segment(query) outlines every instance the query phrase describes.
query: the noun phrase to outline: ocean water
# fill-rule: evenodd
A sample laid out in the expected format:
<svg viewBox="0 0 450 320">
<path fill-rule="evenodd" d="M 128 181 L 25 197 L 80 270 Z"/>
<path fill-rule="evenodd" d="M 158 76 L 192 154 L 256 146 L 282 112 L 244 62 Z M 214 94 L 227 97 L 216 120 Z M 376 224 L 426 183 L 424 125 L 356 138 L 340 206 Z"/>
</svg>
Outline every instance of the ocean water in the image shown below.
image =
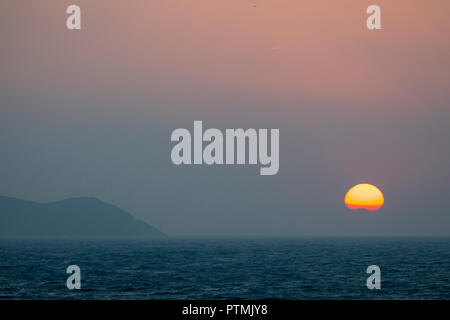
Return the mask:
<svg viewBox="0 0 450 320">
<path fill-rule="evenodd" d="M 167 238 L 163 239 L 126 241 L 34 240 L 0 240 L 0 299 L 7 299 L 450 299 L 450 239 L 426 238 L 421 239 L 391 238 L 319 238 L 297 239 L 247 238 L 232 239 L 220 238 Z M 66 267 L 74 263 L 81 268 L 81 290 L 68 290 L 66 286 Z M 366 286 L 366 267 L 374 264 L 381 268 L 381 290 L 368 290 Z"/>
</svg>

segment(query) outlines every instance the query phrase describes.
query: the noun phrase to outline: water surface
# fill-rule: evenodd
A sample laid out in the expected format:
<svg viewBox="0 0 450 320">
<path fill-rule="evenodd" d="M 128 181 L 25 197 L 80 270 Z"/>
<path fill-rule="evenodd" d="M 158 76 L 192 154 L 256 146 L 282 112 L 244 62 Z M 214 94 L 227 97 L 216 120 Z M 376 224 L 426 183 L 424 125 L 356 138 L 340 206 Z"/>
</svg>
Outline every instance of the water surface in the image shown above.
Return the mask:
<svg viewBox="0 0 450 320">
<path fill-rule="evenodd" d="M 267 299 L 450 299 L 450 239 L 428 238 L 391 238 L 320 238 L 298 239 L 248 238 L 166 238 L 162 239 L 118 241 L 108 240 L 0 240 L 0 299 Z M 366 286 L 366 267 L 374 264 L 380 266 L 382 275 L 382 290 L 368 290 Z M 66 268 L 74 263 L 81 268 L 82 290 L 68 290 L 66 286 Z"/>
</svg>

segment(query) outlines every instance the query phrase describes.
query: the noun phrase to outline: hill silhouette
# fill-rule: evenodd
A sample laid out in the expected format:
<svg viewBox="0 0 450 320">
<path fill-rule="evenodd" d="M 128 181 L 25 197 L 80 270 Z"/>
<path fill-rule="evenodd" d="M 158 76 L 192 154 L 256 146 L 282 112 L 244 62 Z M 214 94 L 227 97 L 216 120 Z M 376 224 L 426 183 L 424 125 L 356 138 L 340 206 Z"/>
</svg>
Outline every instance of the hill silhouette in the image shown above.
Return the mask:
<svg viewBox="0 0 450 320">
<path fill-rule="evenodd" d="M 154 227 L 140 220 L 134 218 L 130 213 L 115 206 L 90 197 L 71 198 L 55 202 L 41 203 L 19 199 L 0 196 L 0 237 L 31 238 L 87 237 L 104 238 L 137 238 L 163 236 L 164 234 Z"/>
</svg>

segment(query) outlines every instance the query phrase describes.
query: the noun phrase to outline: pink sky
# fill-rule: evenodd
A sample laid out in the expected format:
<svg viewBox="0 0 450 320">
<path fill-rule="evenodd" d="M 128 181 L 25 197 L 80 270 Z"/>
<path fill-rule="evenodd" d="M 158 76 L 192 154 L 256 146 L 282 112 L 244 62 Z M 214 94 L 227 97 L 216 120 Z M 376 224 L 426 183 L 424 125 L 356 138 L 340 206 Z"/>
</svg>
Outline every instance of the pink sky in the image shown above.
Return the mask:
<svg viewBox="0 0 450 320">
<path fill-rule="evenodd" d="M 149 93 L 188 99 L 210 95 L 215 100 L 218 94 L 261 97 L 269 99 L 295 101 L 299 99 L 325 102 L 331 110 L 335 101 L 348 106 L 348 111 L 361 109 L 363 105 L 375 103 L 378 110 L 397 108 L 402 112 L 422 106 L 410 107 L 417 100 L 427 103 L 427 94 L 437 97 L 445 94 L 449 85 L 450 49 L 448 13 L 450 8 L 449 1 L 377 1 L 382 10 L 382 31 L 370 31 L 365 28 L 366 8 L 373 1 L 205 1 L 173 0 L 163 1 L 77 1 L 82 9 L 83 31 L 71 32 L 65 29 L 65 7 L 72 1 L 52 1 L 26 2 L 6 0 L 2 5 L 9 14 L 0 23 L 2 35 L 9 43 L 3 54 L 2 66 L 9 86 L 45 92 L 56 90 L 70 94 L 87 93 L 108 96 L 118 93 L 127 96 L 145 96 Z M 315 108 L 302 105 L 301 109 Z M 207 110 L 215 109 L 213 104 Z"/>
<path fill-rule="evenodd" d="M 448 235 L 447 198 L 441 196 L 442 190 L 448 190 L 450 122 L 450 2 L 446 0 L 337 1 L 237 0 L 76 0 L 82 11 L 82 31 L 68 31 L 65 26 L 66 8 L 73 0 L 1 0 L 0 36 L 3 44 L 0 62 L 0 164 L 0 194 L 35 200 L 55 200 L 79 194 L 95 196 L 130 210 L 146 220 L 149 198 L 158 208 L 150 219 L 167 231 L 182 232 L 185 225 L 192 231 L 217 230 L 228 224 L 231 230 L 243 218 L 242 232 L 253 230 L 251 214 L 242 217 L 241 203 L 266 218 L 266 230 L 281 228 L 295 232 L 311 228 L 333 228 L 347 218 L 347 212 L 338 217 L 335 210 L 344 209 L 343 195 L 355 183 L 371 182 L 386 194 L 385 213 L 374 226 L 413 230 L 427 224 L 428 231 L 444 227 Z M 174 170 L 169 160 L 170 132 L 179 127 L 191 128 L 194 120 L 203 120 L 205 127 L 228 128 L 280 128 L 280 173 L 266 184 L 251 170 L 240 172 L 220 169 L 191 171 Z M 375 3 L 381 6 L 382 30 L 370 31 L 366 28 L 366 6 Z M 423 215 L 423 209 L 432 205 L 436 207 L 433 220 Z M 177 194 L 190 191 L 177 202 L 167 199 L 174 189 Z M 222 215 L 209 214 L 216 205 L 230 212 Z M 236 181 L 249 192 L 232 194 Z M 280 211 L 281 220 L 270 213 L 270 205 Z M 361 225 L 352 229 L 352 221 L 346 231 L 365 230 Z M 230 201 L 223 200 L 221 193 L 231 193 Z M 314 209 L 319 207 L 324 216 L 314 216 Z M 257 211 L 252 205 L 265 201 Z M 195 221 L 206 221 L 204 225 L 195 226 Z M 221 192 L 214 192 L 220 180 Z M 371 230 L 372 222 L 367 222 L 367 230 Z"/>
</svg>

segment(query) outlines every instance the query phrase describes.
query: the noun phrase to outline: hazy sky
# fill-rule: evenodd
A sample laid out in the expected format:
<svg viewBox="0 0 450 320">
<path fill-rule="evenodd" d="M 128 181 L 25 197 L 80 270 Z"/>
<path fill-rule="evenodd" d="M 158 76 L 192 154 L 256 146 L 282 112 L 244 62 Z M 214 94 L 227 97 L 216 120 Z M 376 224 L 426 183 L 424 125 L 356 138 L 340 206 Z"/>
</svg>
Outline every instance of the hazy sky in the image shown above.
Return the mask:
<svg viewBox="0 0 450 320">
<path fill-rule="evenodd" d="M 126 1 L 114 0 L 40 1 L 2 0 L 0 4 L 0 194 L 43 202 L 78 196 L 94 196 L 125 209 L 169 234 L 222 235 L 450 235 L 450 1 L 370 1 L 204 0 Z M 174 166 L 170 159 L 170 133 L 180 126 L 192 130 L 194 120 L 202 120 L 204 128 L 280 128 L 280 172 L 274 176 L 259 176 L 259 166 Z M 344 204 L 344 195 L 350 187 L 361 182 L 373 183 L 384 192 L 385 206 L 375 213 L 349 211 Z M 70 31 L 65 28 L 66 6 L 76 3 L 82 8 L 82 31 Z M 365 24 L 367 6 L 374 3 L 381 5 L 383 30 L 368 31 Z"/>
</svg>

